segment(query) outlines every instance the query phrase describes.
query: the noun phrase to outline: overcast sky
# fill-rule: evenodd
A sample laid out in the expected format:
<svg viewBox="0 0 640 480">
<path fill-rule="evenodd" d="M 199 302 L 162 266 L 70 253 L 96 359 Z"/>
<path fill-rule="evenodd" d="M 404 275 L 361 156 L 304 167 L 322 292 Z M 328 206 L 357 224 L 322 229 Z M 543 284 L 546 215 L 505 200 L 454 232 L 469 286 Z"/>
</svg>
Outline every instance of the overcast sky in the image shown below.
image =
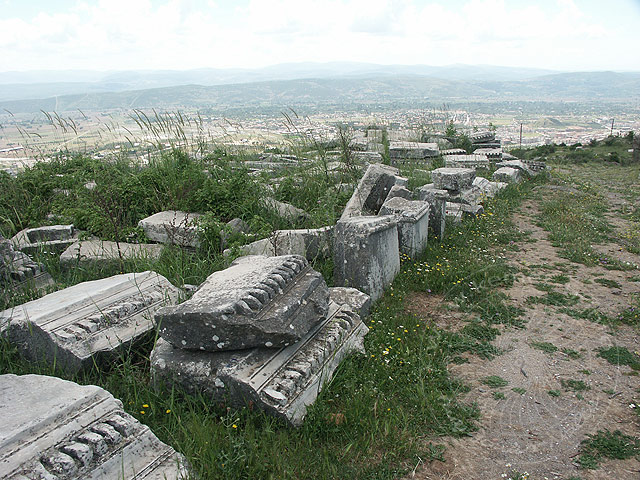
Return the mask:
<svg viewBox="0 0 640 480">
<path fill-rule="evenodd" d="M 258 67 L 288 62 L 315 61 L 352 61 L 385 64 L 413 64 L 446 65 L 455 63 L 537 67 L 561 70 L 640 70 L 640 0 L 238 0 L 234 1 L 216 0 L 0 0 L 0 71 L 88 69 L 96 70 L 222 68 L 229 67 Z"/>
</svg>

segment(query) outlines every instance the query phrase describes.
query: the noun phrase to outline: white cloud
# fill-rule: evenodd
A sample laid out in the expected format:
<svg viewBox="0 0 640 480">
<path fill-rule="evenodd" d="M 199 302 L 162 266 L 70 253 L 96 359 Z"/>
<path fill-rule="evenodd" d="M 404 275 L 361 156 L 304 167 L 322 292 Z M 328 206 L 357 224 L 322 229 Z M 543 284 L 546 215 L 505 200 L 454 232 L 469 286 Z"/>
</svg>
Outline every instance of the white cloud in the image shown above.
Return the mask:
<svg viewBox="0 0 640 480">
<path fill-rule="evenodd" d="M 88 68 L 94 69 L 193 68 L 197 67 L 260 66 L 282 62 L 348 60 L 381 63 L 434 64 L 477 63 L 566 68 L 617 68 L 640 69 L 640 59 L 618 53 L 619 46 L 634 41 L 635 29 L 613 31 L 571 0 L 538 3 L 497 0 L 469 0 L 458 6 L 446 1 L 378 0 L 271 0 L 251 0 L 243 7 L 223 1 L 167 0 L 101 0 L 96 2 L 81 2 L 67 12 L 43 12 L 28 20 L 13 18 L 0 19 L 0 53 L 5 70 Z"/>
</svg>

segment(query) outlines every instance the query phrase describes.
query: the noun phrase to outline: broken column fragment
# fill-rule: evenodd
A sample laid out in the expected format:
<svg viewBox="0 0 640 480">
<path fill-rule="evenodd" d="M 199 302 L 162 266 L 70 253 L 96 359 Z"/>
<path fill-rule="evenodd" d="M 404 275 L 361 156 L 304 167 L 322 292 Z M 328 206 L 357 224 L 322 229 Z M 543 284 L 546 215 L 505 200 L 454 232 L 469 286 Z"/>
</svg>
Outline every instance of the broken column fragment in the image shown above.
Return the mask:
<svg viewBox="0 0 640 480">
<path fill-rule="evenodd" d="M 422 201 L 407 200 L 399 197 L 395 197 L 386 201 L 380 211 L 380 215 L 394 215 L 398 223 L 399 247 L 401 252 L 412 258 L 421 253 L 426 247 L 428 235 L 430 206 L 428 202 Z"/>
<path fill-rule="evenodd" d="M 0 312 L 0 332 L 26 356 L 35 361 L 44 360 L 51 364 L 55 364 L 70 372 L 75 372 L 83 368 L 91 367 L 93 363 L 113 358 L 125 347 L 149 333 L 155 328 L 153 313 L 163 305 L 176 303 L 180 291 L 165 278 L 154 272 L 148 272 L 124 274 L 79 284 L 47 295 L 39 299 Z"/>
<path fill-rule="evenodd" d="M 268 347 L 281 347 L 297 342 L 326 315 L 329 295 L 328 288 L 322 276 L 311 268 L 306 260 L 300 256 L 289 255 L 275 257 L 253 256 L 239 257 L 229 268 L 211 274 L 189 300 L 179 305 L 162 308 L 156 314 L 156 319 L 161 326 L 160 335 L 178 348 L 194 350 L 213 351 L 244 349 L 261 346 Z"/>
<path fill-rule="evenodd" d="M 197 248 L 200 244 L 198 236 L 198 230 L 197 223 L 201 215 L 197 213 L 190 213 L 179 211 L 163 211 L 141 220 L 138 224 L 144 231 L 148 238 L 157 243 L 172 244 L 184 247 L 188 247 Z"/>
<path fill-rule="evenodd" d="M 355 217 L 339 221 L 335 228 L 334 251 L 334 282 L 336 286 L 345 286 L 354 287 L 370 295 L 373 302 L 382 295 L 385 288 L 390 285 L 400 269 L 397 222 L 394 216 L 386 215 L 373 217 L 369 216 Z"/>
<path fill-rule="evenodd" d="M 147 426 L 142 424 L 123 411 L 122 403 L 102 388 L 95 386 L 81 386 L 75 383 L 57 378 L 38 375 L 18 375 L 8 374 L 0 377 L 0 477 L 7 480 L 47 479 L 52 480 L 116 479 L 127 480 L 170 480 L 187 479 L 188 473 L 184 458 L 158 439 Z"/>
<path fill-rule="evenodd" d="M 348 287 L 329 287 L 331 301 L 339 305 L 346 305 L 358 314 L 362 320 L 369 315 L 371 300 L 370 296 L 363 292 L 357 289 Z"/>
<path fill-rule="evenodd" d="M 193 351 L 177 348 L 164 339 L 160 339 L 151 355 L 151 368 L 155 384 L 178 384 L 188 392 L 204 394 L 214 401 L 227 401 L 238 407 L 251 404 L 296 426 L 302 425 L 307 406 L 313 403 L 323 385 L 330 380 L 336 368 L 347 355 L 354 351 L 363 352 L 363 338 L 368 330 L 355 312 L 348 308 L 331 303 L 326 317 L 312 328 L 300 341 L 280 349 L 262 347 L 249 349 L 218 352 Z"/>
<path fill-rule="evenodd" d="M 379 164 L 370 164 L 346 206 L 341 217 L 341 220 L 356 216 L 371 215 L 376 215 L 387 197 L 388 193 L 396 183 L 397 169 Z"/>
</svg>

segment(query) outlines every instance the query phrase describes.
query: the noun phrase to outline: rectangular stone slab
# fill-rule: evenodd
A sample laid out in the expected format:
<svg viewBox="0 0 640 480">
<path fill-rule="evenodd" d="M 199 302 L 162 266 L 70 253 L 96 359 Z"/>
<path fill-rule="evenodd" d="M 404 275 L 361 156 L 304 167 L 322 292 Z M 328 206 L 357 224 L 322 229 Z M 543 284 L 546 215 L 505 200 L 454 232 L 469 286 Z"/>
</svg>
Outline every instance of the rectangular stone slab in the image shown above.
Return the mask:
<svg viewBox="0 0 640 480">
<path fill-rule="evenodd" d="M 313 328 L 301 341 L 280 349 L 259 348 L 220 352 L 202 352 L 179 349 L 160 338 L 151 356 L 151 368 L 155 383 L 177 384 L 191 393 L 203 393 L 214 402 L 229 402 L 235 406 L 253 405 L 285 420 L 295 426 L 302 425 L 307 406 L 313 403 L 323 385 L 331 379 L 333 373 L 342 360 L 353 351 L 363 352 L 363 338 L 369 330 L 361 321 L 358 315 L 349 308 L 331 303 L 327 317 Z"/>
<path fill-rule="evenodd" d="M 501 167 L 494 172 L 492 177 L 494 181 L 500 182 L 511 183 L 520 183 L 522 180 L 522 174 L 520 170 L 514 168 L 508 167 Z"/>
<path fill-rule="evenodd" d="M 154 272 L 148 272 L 125 274 L 79 284 L 50 294 L 22 305 L 0 312 L 0 331 L 28 357 L 36 361 L 44 360 L 62 367 L 67 371 L 74 372 L 93 365 L 93 361 L 101 361 L 114 357 L 125 347 L 155 329 L 153 313 L 163 305 L 176 303 L 180 293 L 166 278 Z"/>
<path fill-rule="evenodd" d="M 399 248 L 401 252 L 413 258 L 419 254 L 426 248 L 428 236 L 430 207 L 428 202 L 423 201 L 409 200 L 399 197 L 395 197 L 387 200 L 380 210 L 380 215 L 395 215 L 398 222 Z"/>
<path fill-rule="evenodd" d="M 125 480 L 169 480 L 186 479 L 188 474 L 184 458 L 167 445 L 160 442 L 150 429 L 123 411 L 121 402 L 98 386 L 81 386 L 72 382 L 52 377 L 33 375 L 20 376 L 8 374 L 0 376 L 0 478 L 7 480 L 76 480 L 120 479 Z"/>
<path fill-rule="evenodd" d="M 97 240 L 86 240 L 84 241 L 78 241 L 71 245 L 61 254 L 60 259 L 61 265 L 68 268 L 79 264 L 88 265 L 106 266 L 115 263 L 119 263 L 121 258 L 126 261 L 135 259 L 156 260 L 160 257 L 163 249 L 163 245 L 153 244 L 133 244 L 122 242 L 116 243 L 116 242 Z"/>
<path fill-rule="evenodd" d="M 329 226 L 313 229 L 277 230 L 270 237 L 256 241 L 240 247 L 240 251 L 245 255 L 261 255 L 268 256 L 291 255 L 300 255 L 311 261 L 317 259 L 328 258 L 333 236 L 333 226 Z"/>
<path fill-rule="evenodd" d="M 304 257 L 293 255 L 276 257 L 250 256 L 237 258 L 229 268 L 211 274 L 189 300 L 180 305 L 160 309 L 156 314 L 156 319 L 161 326 L 160 335 L 178 348 L 193 350 L 215 351 L 243 349 L 261 346 L 270 347 L 282 347 L 300 340 L 310 329 L 324 318 L 327 312 L 329 297 L 328 287 L 320 274 L 312 269 Z"/>
<path fill-rule="evenodd" d="M 382 296 L 385 288 L 390 285 L 400 269 L 397 221 L 393 215 L 355 217 L 339 221 L 335 228 L 334 251 L 334 285 L 339 286 L 345 286 L 357 288 L 371 296 L 373 302 Z"/>
<path fill-rule="evenodd" d="M 69 225 L 56 225 L 25 229 L 17 233 L 11 240 L 15 248 L 28 254 L 43 252 L 60 253 L 77 240 L 77 236 L 73 224 Z"/>
<path fill-rule="evenodd" d="M 447 190 L 434 189 L 433 184 L 428 184 L 421 187 L 416 190 L 416 195 L 419 200 L 426 201 L 430 206 L 430 212 L 429 227 L 433 234 L 441 240 L 444 237 L 446 225 L 445 217 L 445 204 L 449 195 Z"/>
<path fill-rule="evenodd" d="M 138 224 L 144 231 L 148 238 L 155 242 L 167 244 L 173 244 L 185 247 L 190 247 L 195 248 L 199 246 L 197 221 L 201 215 L 197 213 L 190 213 L 179 211 L 163 211 L 141 220 Z"/>
</svg>

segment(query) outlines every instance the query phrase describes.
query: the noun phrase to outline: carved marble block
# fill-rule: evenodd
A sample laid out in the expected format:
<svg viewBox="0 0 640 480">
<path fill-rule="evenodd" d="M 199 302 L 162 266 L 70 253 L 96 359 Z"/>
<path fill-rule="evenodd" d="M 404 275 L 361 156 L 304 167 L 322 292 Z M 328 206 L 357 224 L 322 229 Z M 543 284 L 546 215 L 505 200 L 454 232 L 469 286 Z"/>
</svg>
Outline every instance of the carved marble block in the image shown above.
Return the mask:
<svg viewBox="0 0 640 480">
<path fill-rule="evenodd" d="M 44 360 L 72 372 L 91 366 L 94 362 L 117 355 L 120 350 L 153 330 L 155 326 L 152 314 L 162 306 L 175 303 L 181 292 L 165 278 L 154 272 L 148 271 L 140 273 L 131 273 L 83 283 L 49 294 L 41 298 L 0 312 L 0 331 L 28 357 L 36 361 Z"/>
<path fill-rule="evenodd" d="M 7 480 L 95 480 L 103 479 L 142 480 L 169 480 L 186 479 L 188 474 L 184 459 L 169 446 L 163 443 L 145 426 L 123 411 L 122 403 L 102 388 L 95 386 L 82 386 L 59 378 L 36 375 L 19 376 L 8 374 L 0 376 L 0 478 Z"/>
<path fill-rule="evenodd" d="M 229 268 L 213 273 L 198 289 L 192 298 L 180 305 L 163 308 L 156 313 L 156 319 L 161 326 L 160 335 L 178 348 L 192 350 L 217 351 L 243 349 L 261 346 L 268 347 L 280 347 L 297 342 L 315 325 L 326 317 L 329 297 L 328 287 L 320 274 L 312 269 L 305 258 L 297 255 L 287 255 L 275 257 L 255 256 L 241 257 L 234 261 Z"/>
</svg>

